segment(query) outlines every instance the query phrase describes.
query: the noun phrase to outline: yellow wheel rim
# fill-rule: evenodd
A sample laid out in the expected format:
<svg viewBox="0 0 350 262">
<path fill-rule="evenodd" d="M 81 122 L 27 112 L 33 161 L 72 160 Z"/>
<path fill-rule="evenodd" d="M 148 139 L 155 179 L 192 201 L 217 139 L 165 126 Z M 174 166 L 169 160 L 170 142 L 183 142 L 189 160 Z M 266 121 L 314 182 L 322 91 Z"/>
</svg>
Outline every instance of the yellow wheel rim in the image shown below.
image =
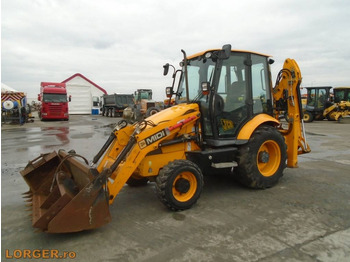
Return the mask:
<svg viewBox="0 0 350 262">
<path fill-rule="evenodd" d="M 188 171 L 184 171 L 179 174 L 178 175 L 175 179 L 172 186 L 172 193 L 175 199 L 180 202 L 185 202 L 189 200 L 195 195 L 197 188 L 197 180 L 194 174 Z"/>
<path fill-rule="evenodd" d="M 258 151 L 257 158 L 257 166 L 261 174 L 266 177 L 269 177 L 275 174 L 278 169 L 280 165 L 281 159 L 281 151 L 279 146 L 276 142 L 272 140 L 268 140 L 263 143 L 260 147 Z"/>
<path fill-rule="evenodd" d="M 303 117 L 304 122 L 305 121 L 309 121 L 310 117 L 308 114 L 304 114 Z"/>
</svg>

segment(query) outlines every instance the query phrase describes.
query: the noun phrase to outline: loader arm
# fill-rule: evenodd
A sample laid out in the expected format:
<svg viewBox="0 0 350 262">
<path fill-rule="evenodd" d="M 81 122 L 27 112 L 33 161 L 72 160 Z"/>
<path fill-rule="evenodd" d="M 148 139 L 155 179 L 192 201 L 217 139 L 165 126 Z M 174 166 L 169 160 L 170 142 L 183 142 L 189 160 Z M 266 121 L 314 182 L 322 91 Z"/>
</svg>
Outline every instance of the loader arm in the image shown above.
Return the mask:
<svg viewBox="0 0 350 262">
<path fill-rule="evenodd" d="M 302 113 L 300 87 L 302 79 L 301 72 L 298 65 L 295 60 L 289 58 L 285 60 L 283 68 L 279 73 L 277 78 L 275 87 L 273 88 L 274 106 L 274 115 L 277 120 L 283 114 L 285 117 L 288 125 L 287 129 L 283 129 L 281 124 L 280 131 L 284 136 L 287 146 L 287 167 L 297 167 L 297 159 L 298 155 L 310 152 L 310 148 L 306 141 L 304 125 L 302 118 Z"/>
<path fill-rule="evenodd" d="M 182 105 L 164 110 L 156 117 L 147 118 L 146 120 L 124 128 L 115 132 L 115 139 L 98 165 L 97 169 L 100 173 L 107 169 L 111 169 L 108 181 L 109 199 L 109 203 L 112 204 L 115 198 L 127 181 L 133 174 L 140 164 L 150 152 L 157 150 L 160 144 L 165 140 L 174 141 L 179 131 L 188 125 L 192 125 L 200 116 L 198 105 L 194 104 Z M 179 115 L 173 113 L 178 111 L 179 112 L 185 111 L 185 114 L 182 113 Z"/>
<path fill-rule="evenodd" d="M 350 115 L 350 110 L 349 112 L 350 106 L 350 102 L 348 101 L 341 101 L 337 103 L 335 103 L 324 110 L 323 115 L 325 117 L 327 117 L 327 119 L 332 120 L 338 121 L 341 117 L 345 117 L 349 115 Z"/>
</svg>

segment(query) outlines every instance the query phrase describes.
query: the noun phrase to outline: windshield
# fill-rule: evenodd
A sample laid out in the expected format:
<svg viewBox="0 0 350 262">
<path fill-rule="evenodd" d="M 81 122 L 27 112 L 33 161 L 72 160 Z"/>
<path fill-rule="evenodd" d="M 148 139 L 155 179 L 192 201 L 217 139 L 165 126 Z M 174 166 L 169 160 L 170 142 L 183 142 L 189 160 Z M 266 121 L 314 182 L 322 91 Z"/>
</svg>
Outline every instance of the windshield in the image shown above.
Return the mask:
<svg viewBox="0 0 350 262">
<path fill-rule="evenodd" d="M 141 91 L 140 93 L 139 91 L 138 97 L 139 95 L 139 99 L 143 99 L 150 100 L 152 99 L 152 93 L 147 91 Z"/>
<path fill-rule="evenodd" d="M 189 96 L 189 101 L 193 101 L 198 100 L 202 97 L 201 84 L 203 82 L 211 82 L 213 77 L 214 72 L 215 64 L 211 58 L 207 59 L 200 57 L 195 57 L 197 58 L 188 61 L 187 70 L 188 74 Z M 186 89 L 185 74 L 182 74 L 182 77 L 180 83 L 178 92 L 179 96 L 179 102 L 186 101 Z"/>
<path fill-rule="evenodd" d="M 67 95 L 65 94 L 51 94 L 45 93 L 47 94 L 43 94 L 43 102 L 57 102 L 55 103 L 62 102 L 67 102 Z"/>
</svg>

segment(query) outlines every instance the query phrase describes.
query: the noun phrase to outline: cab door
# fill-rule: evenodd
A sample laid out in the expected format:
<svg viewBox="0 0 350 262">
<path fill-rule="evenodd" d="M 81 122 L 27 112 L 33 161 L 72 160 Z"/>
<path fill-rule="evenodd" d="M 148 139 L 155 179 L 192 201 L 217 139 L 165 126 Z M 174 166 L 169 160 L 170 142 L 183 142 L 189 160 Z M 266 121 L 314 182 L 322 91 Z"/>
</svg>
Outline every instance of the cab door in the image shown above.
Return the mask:
<svg viewBox="0 0 350 262">
<path fill-rule="evenodd" d="M 236 137 L 241 126 L 248 118 L 249 114 L 248 105 L 249 96 L 248 87 L 249 81 L 247 81 L 248 71 L 247 61 L 248 57 L 248 53 L 232 53 L 230 58 L 222 61 L 221 69 L 220 73 L 216 76 L 216 89 L 212 101 L 212 120 L 214 135 L 217 139 L 233 138 Z"/>
<path fill-rule="evenodd" d="M 221 71 L 215 82 L 217 83 L 215 95 L 212 100 L 212 113 L 214 137 L 218 140 L 225 140 L 229 143 L 235 143 L 232 139 L 234 140 L 245 123 L 258 114 L 264 113 L 271 114 L 272 109 L 272 105 L 270 89 L 270 82 L 267 57 L 255 54 L 245 53 L 236 53 L 232 52 L 229 59 L 222 61 Z"/>
</svg>

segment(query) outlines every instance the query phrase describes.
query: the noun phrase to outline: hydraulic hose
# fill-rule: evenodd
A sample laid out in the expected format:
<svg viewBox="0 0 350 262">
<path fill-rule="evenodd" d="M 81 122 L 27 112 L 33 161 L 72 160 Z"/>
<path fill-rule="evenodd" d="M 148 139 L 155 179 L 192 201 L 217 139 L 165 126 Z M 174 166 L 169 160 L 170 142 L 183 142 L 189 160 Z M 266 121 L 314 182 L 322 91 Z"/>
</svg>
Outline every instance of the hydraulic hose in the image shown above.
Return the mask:
<svg viewBox="0 0 350 262">
<path fill-rule="evenodd" d="M 115 162 L 111 165 L 109 169 L 110 169 L 111 173 L 113 173 L 121 162 L 122 162 L 131 149 L 132 149 L 136 142 L 135 135 L 131 135 L 130 139 L 127 145 L 126 145 L 118 156 Z"/>
<path fill-rule="evenodd" d="M 98 162 L 98 161 L 110 145 L 116 137 L 114 132 L 112 132 L 108 139 L 100 150 L 93 159 L 91 166 L 92 165 L 93 165 Z"/>
</svg>

